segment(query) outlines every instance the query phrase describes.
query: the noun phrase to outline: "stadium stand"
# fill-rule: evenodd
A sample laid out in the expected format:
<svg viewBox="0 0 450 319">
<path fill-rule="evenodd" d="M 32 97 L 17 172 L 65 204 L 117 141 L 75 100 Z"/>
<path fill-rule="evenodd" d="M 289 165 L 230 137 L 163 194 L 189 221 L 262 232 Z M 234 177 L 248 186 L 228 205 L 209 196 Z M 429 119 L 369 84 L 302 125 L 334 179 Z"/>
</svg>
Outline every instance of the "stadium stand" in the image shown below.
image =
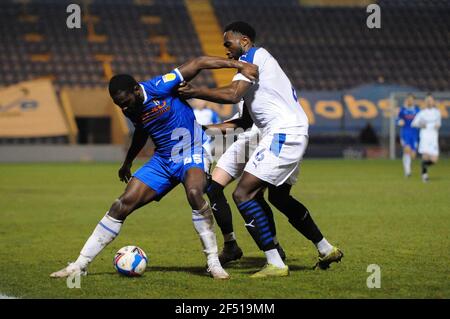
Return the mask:
<svg viewBox="0 0 450 319">
<path fill-rule="evenodd" d="M 381 81 L 414 86 L 424 90 L 448 90 L 450 86 L 448 72 L 448 44 L 446 31 L 450 25 L 450 6 L 448 1 L 426 1 L 386 0 L 378 2 L 381 7 L 382 17 L 382 29 L 360 28 L 366 23 L 367 15 L 365 8 L 353 7 L 301 7 L 296 0 L 247 0 L 244 7 L 241 0 L 231 0 L 227 1 L 213 0 L 214 8 L 223 27 L 232 20 L 244 20 L 254 25 L 259 34 L 259 45 L 266 47 L 279 61 L 300 90 L 329 90 L 349 88 L 364 83 Z"/>
<path fill-rule="evenodd" d="M 246 0 L 244 6 L 242 0 L 202 0 L 215 13 L 218 31 L 231 21 L 244 20 L 252 24 L 258 32 L 257 44 L 265 47 L 276 57 L 299 91 L 332 91 L 349 89 L 363 84 L 376 82 L 409 86 L 424 91 L 450 91 L 448 58 L 449 50 L 448 37 L 450 9 L 449 0 L 378 0 L 382 14 L 382 29 L 371 29 L 364 27 L 368 15 L 364 7 L 328 6 L 307 6 L 296 0 Z M 65 10 L 72 0 L 2 0 L 0 4 L 0 87 L 40 78 L 50 78 L 58 94 L 68 89 L 104 89 L 112 73 L 130 73 L 140 80 L 165 72 L 191 58 L 211 52 L 206 49 L 200 31 L 206 27 L 194 23 L 189 0 L 92 0 L 78 1 L 82 7 L 82 29 L 70 29 L 65 26 L 68 14 Z M 23 143 L 68 143 L 69 137 L 0 139 L 0 144 Z M 208 71 L 201 73 L 195 81 L 199 85 L 213 87 L 221 83 L 217 74 Z M 217 47 L 219 53 L 221 45 L 219 35 Z M 211 38 L 208 33 L 203 38 Z"/>
<path fill-rule="evenodd" d="M 368 14 L 363 9 L 354 7 L 304 7 L 294 0 L 247 0 L 244 7 L 241 0 L 211 0 L 222 27 L 232 20 L 242 19 L 252 23 L 259 32 L 259 44 L 266 47 L 278 58 L 300 90 L 324 90 L 348 88 L 364 83 L 378 81 L 415 86 L 423 90 L 445 90 L 449 88 L 448 69 L 448 44 L 446 31 L 449 27 L 450 6 L 446 0 L 419 1 L 401 0 L 378 1 L 381 7 L 390 9 L 382 11 L 382 27 L 379 31 L 361 28 Z M 84 28 L 70 29 L 61 26 L 67 17 L 66 8 L 71 1 L 40 0 L 20 1 L 7 0 L 0 3 L 0 42 L 3 49 L 0 54 L 0 85 L 6 85 L 41 76 L 52 76 L 58 88 L 67 85 L 86 87 L 105 85 L 103 61 L 95 58 L 100 54 L 111 54 L 111 66 L 114 73 L 125 72 L 134 74 L 140 79 L 160 73 L 190 58 L 202 54 L 201 46 L 183 0 L 169 0 L 141 1 L 95 0 L 82 7 Z M 214 86 L 215 81 L 209 72 L 200 75 L 199 84 Z"/>
<path fill-rule="evenodd" d="M 107 54 L 111 56 L 111 66 L 114 73 L 130 73 L 135 75 L 137 79 L 145 79 L 153 75 L 163 73 L 188 59 L 202 54 L 201 48 L 183 1 L 171 1 L 159 0 L 150 2 L 125 0 L 121 1 L 91 1 L 88 5 L 82 6 L 83 22 L 82 29 L 68 29 L 65 24 L 68 15 L 65 8 L 73 1 L 59 0 L 37 0 L 21 2 L 7 0 L 0 2 L 0 45 L 4 48 L 1 52 L 0 85 L 7 85 L 44 76 L 51 76 L 58 89 L 64 86 L 77 86 L 82 87 L 105 86 L 106 82 L 104 74 L 103 60 L 95 57 Z M 197 78 L 198 84 L 211 86 L 215 84 L 210 73 L 206 72 Z"/>
</svg>

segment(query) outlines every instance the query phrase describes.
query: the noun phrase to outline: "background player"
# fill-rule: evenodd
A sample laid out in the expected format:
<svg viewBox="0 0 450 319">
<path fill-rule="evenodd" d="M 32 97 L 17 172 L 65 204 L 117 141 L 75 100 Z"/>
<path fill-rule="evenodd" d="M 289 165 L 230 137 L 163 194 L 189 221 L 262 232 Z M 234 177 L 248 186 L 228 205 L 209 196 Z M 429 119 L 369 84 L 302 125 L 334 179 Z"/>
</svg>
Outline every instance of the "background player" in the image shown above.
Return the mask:
<svg viewBox="0 0 450 319">
<path fill-rule="evenodd" d="M 289 80 L 275 59 L 265 49 L 254 47 L 256 33 L 252 27 L 244 22 L 236 22 L 227 26 L 224 31 L 224 44 L 229 58 L 259 65 L 259 80 L 255 83 L 238 72 L 230 85 L 216 89 L 198 88 L 187 85 L 177 91 L 186 98 L 196 97 L 219 103 L 238 103 L 242 98 L 253 121 L 262 132 L 262 139 L 247 163 L 242 176 L 233 194 L 233 198 L 246 224 L 247 229 L 266 255 L 267 263 L 263 269 L 251 276 L 255 278 L 274 276 L 287 276 L 290 272 L 277 251 L 268 223 L 268 217 L 263 205 L 257 199 L 257 195 L 267 187 L 275 194 L 268 199 L 289 218 L 289 222 L 298 230 L 303 229 L 319 250 L 320 256 L 317 264 L 318 268 L 327 268 L 331 262 L 340 261 L 343 255 L 339 249 L 331 245 L 322 235 L 305 207 L 290 195 L 291 186 L 295 183 L 299 168 L 308 140 L 308 121 L 303 109 L 299 106 L 296 94 Z M 240 119 L 217 125 L 222 129 L 239 127 Z"/>
<path fill-rule="evenodd" d="M 184 101 L 174 96 L 173 91 L 182 81 L 192 79 L 202 68 L 236 68 L 252 77 L 257 75 L 257 67 L 220 58 L 200 57 L 163 76 L 158 76 L 148 81 L 139 83 L 130 75 L 115 75 L 109 82 L 109 92 L 114 102 L 133 123 L 135 127 L 133 139 L 125 160 L 119 171 L 120 179 L 128 183 L 124 193 L 114 202 L 109 210 L 96 227 L 82 249 L 76 261 L 63 269 L 51 274 L 51 277 L 64 277 L 74 274 L 86 274 L 87 267 L 100 252 L 118 235 L 127 216 L 137 209 L 154 200 L 158 201 L 180 182 L 184 185 L 188 201 L 192 209 L 192 220 L 203 246 L 210 274 L 216 279 L 226 279 L 230 276 L 224 271 L 219 262 L 211 208 L 203 198 L 203 191 L 206 184 L 203 144 L 203 133 L 201 126 L 197 124 L 191 107 Z M 155 152 L 151 159 L 145 164 L 131 177 L 131 164 L 145 144 L 149 136 L 155 144 Z M 172 137 L 178 132 L 181 139 Z"/>
<path fill-rule="evenodd" d="M 217 112 L 210 108 L 208 108 L 207 103 L 206 101 L 198 99 L 193 99 L 188 101 L 192 108 L 193 108 L 195 117 L 197 121 L 200 125 L 205 125 L 216 124 L 221 122 L 221 120 Z"/>
<path fill-rule="evenodd" d="M 431 93 L 428 93 L 425 99 L 425 108 L 420 111 L 413 120 L 412 125 L 413 127 L 420 128 L 420 133 L 419 152 L 422 156 L 422 180 L 427 183 L 429 179 L 428 172 L 428 167 L 437 163 L 439 156 L 439 138 L 438 133 L 441 126 L 441 114 L 439 110 L 436 106 L 435 101 Z"/>
<path fill-rule="evenodd" d="M 419 130 L 416 128 L 411 126 L 412 121 L 416 115 L 420 110 L 418 106 L 414 104 L 414 97 L 412 94 L 408 94 L 404 102 L 404 104 L 400 109 L 397 120 L 397 124 L 401 127 L 400 140 L 401 138 L 401 144 L 403 148 L 403 157 L 402 159 L 403 163 L 404 173 L 406 177 L 410 177 L 411 173 L 411 161 L 415 158 L 419 140 Z"/>
<path fill-rule="evenodd" d="M 214 110 L 207 107 L 207 102 L 203 100 L 197 99 L 192 99 L 187 102 L 193 109 L 196 120 L 201 126 L 219 123 L 221 122 L 219 115 Z M 213 163 L 213 152 L 211 140 L 208 136 L 207 139 L 204 143 L 203 146 L 207 154 L 209 163 Z"/>
</svg>

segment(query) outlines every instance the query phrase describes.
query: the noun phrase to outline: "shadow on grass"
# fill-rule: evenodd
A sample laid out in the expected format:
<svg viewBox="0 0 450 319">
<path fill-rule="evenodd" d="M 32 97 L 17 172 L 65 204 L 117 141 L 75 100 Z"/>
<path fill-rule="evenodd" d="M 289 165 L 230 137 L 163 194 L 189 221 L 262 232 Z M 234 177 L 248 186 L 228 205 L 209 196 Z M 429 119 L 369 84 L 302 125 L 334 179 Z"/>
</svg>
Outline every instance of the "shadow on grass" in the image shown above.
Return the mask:
<svg viewBox="0 0 450 319">
<path fill-rule="evenodd" d="M 229 263 L 223 268 L 230 269 L 252 269 L 243 273 L 252 273 L 258 270 L 264 266 L 267 261 L 265 257 L 244 257 L 239 260 Z M 287 258 L 286 263 L 289 267 L 290 271 L 299 271 L 312 270 L 312 266 L 297 265 L 293 263 L 297 259 L 291 259 Z"/>
<path fill-rule="evenodd" d="M 209 274 L 206 271 L 206 264 L 204 267 L 196 266 L 187 267 L 183 266 L 151 266 L 147 268 L 146 272 L 150 271 L 152 272 L 156 271 L 167 272 L 182 272 L 189 273 L 195 275 L 204 277 L 204 276 Z"/>
<path fill-rule="evenodd" d="M 153 272 L 157 271 L 164 272 L 182 272 L 189 273 L 195 275 L 202 276 L 209 275 L 206 271 L 206 264 L 205 267 L 194 267 L 172 266 L 151 266 L 147 267 L 146 272 Z M 89 273 L 89 276 L 122 276 L 117 272 L 98 272 L 96 273 Z"/>
<path fill-rule="evenodd" d="M 267 261 L 265 257 L 242 257 L 240 260 L 231 262 L 225 265 L 224 269 L 248 269 L 242 273 L 250 274 L 255 272 L 263 267 Z M 209 274 L 206 271 L 206 264 L 204 267 L 198 266 L 149 266 L 146 270 L 146 272 L 178 272 L 189 273 L 193 275 L 202 276 L 202 277 Z M 298 265 L 293 263 L 298 259 L 291 259 L 287 258 L 286 263 L 289 267 L 290 271 L 305 271 L 312 270 L 312 266 Z M 114 275 L 119 276 L 118 272 L 107 272 L 89 273 L 89 276 L 110 276 Z"/>
</svg>

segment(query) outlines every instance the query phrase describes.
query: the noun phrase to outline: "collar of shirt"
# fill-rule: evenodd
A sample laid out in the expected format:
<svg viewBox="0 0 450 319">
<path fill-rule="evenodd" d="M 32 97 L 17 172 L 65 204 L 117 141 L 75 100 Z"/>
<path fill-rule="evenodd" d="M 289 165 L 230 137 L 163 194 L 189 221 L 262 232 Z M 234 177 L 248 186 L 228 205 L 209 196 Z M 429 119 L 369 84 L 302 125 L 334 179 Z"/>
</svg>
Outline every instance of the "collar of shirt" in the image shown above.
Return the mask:
<svg viewBox="0 0 450 319">
<path fill-rule="evenodd" d="M 147 102 L 147 94 L 143 85 L 141 84 L 139 84 L 143 91 L 144 99 L 143 105 L 144 104 Z"/>
</svg>

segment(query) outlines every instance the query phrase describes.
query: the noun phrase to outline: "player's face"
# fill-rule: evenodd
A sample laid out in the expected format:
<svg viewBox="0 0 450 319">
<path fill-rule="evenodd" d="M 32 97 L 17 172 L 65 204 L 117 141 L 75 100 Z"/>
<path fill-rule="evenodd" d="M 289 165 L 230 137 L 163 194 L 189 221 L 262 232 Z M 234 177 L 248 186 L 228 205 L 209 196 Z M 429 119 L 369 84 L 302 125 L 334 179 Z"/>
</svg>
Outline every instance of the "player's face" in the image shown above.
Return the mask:
<svg viewBox="0 0 450 319">
<path fill-rule="evenodd" d="M 435 102 L 433 97 L 432 96 L 428 96 L 427 98 L 426 96 L 425 103 L 426 107 L 430 108 L 434 106 Z"/>
<path fill-rule="evenodd" d="M 229 59 L 231 59 L 238 60 L 240 56 L 244 54 L 245 53 L 243 45 L 244 47 L 246 39 L 246 38 L 239 34 L 231 31 L 227 31 L 224 35 L 224 42 L 223 44 L 226 49 L 226 54 Z"/>
<path fill-rule="evenodd" d="M 414 97 L 412 96 L 408 96 L 405 101 L 405 105 L 409 107 L 411 107 L 412 106 L 414 101 Z"/>
<path fill-rule="evenodd" d="M 116 94 L 113 98 L 114 103 L 120 107 L 125 115 L 133 115 L 141 109 L 144 101 L 143 97 L 140 93 L 139 89 L 137 88 L 132 92 L 121 91 Z"/>
</svg>

